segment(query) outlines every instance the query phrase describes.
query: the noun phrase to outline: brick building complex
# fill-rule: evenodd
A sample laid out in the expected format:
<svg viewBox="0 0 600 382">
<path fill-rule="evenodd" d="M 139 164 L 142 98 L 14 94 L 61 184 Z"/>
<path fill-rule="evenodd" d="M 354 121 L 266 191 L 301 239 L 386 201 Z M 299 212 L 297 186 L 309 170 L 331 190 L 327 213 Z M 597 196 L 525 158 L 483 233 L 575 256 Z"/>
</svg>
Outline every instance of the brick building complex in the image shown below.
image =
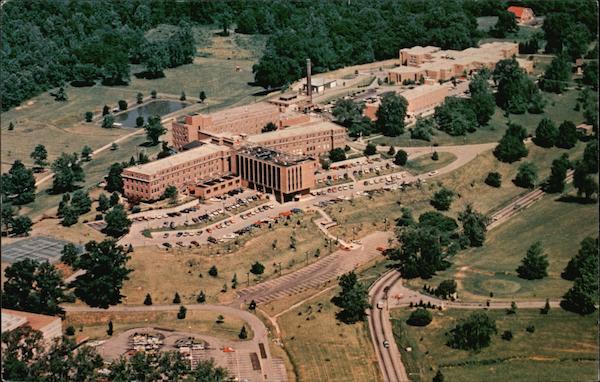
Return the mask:
<svg viewBox="0 0 600 382">
<path fill-rule="evenodd" d="M 407 112 L 407 116 L 410 118 L 430 110 L 443 103 L 448 93 L 448 87 L 438 84 L 431 85 L 421 85 L 398 94 L 408 101 Z M 375 121 L 376 119 L 376 113 L 379 107 L 380 103 L 379 101 L 365 105 L 364 115 Z"/>
<path fill-rule="evenodd" d="M 243 148 L 236 153 L 236 166 L 245 186 L 265 192 L 274 194 L 277 200 L 283 202 L 292 200 L 295 195 L 308 193 L 315 183 L 314 174 L 316 163 L 314 159 L 304 156 L 288 154 L 272 149 L 257 146 Z"/>
<path fill-rule="evenodd" d="M 449 50 L 442 50 L 437 47 L 430 46 L 424 47 L 419 46 L 401 50 L 399 55 L 401 66 L 390 70 L 388 74 L 388 81 L 395 83 L 401 83 L 405 81 L 411 81 L 418 82 L 421 78 L 445 81 L 449 80 L 453 77 L 459 77 L 482 68 L 494 69 L 498 61 L 518 55 L 518 44 L 509 42 L 493 42 L 484 44 L 477 48 L 469 48 L 461 51 Z M 533 69 L 531 63 L 525 60 L 517 59 L 521 67 L 529 72 Z"/>
<path fill-rule="evenodd" d="M 345 129 L 333 123 L 319 120 L 276 131 L 248 136 L 226 133 L 210 133 L 210 138 L 195 142 L 200 146 L 147 164 L 130 167 L 124 170 L 122 174 L 125 196 L 131 200 L 157 200 L 162 196 L 166 188 L 170 185 L 200 197 L 217 196 L 241 185 L 262 186 L 283 200 L 308 189 L 314 184 L 314 172 L 318 156 L 345 145 L 346 135 Z M 277 184 L 267 183 L 261 178 L 254 178 L 253 171 L 238 168 L 236 164 L 241 154 L 246 156 L 251 166 L 263 166 L 265 154 L 251 158 L 249 147 L 258 147 L 266 153 L 270 152 L 269 166 L 287 170 L 277 170 L 281 174 Z M 287 154 L 294 165 L 282 165 L 283 161 L 273 159 L 282 158 Z M 300 176 L 299 180 L 295 180 L 295 176 Z"/>
<path fill-rule="evenodd" d="M 46 345 L 49 346 L 52 340 L 62 338 L 62 321 L 60 317 L 51 316 L 8 309 L 3 308 L 1 314 L 1 321 L 2 333 L 8 332 L 23 326 L 29 326 L 33 329 L 41 332 Z"/>
<path fill-rule="evenodd" d="M 531 8 L 515 6 L 512 6 L 508 7 L 507 11 L 514 14 L 517 22 L 525 24 L 530 22 L 535 21 L 535 15 L 532 9 Z"/>
<path fill-rule="evenodd" d="M 130 199 L 145 200 L 158 200 L 167 188 L 170 184 L 182 190 L 186 184 L 194 183 L 198 180 L 218 176 L 232 171 L 231 161 L 232 151 L 229 147 L 205 144 L 200 147 L 149 163 L 126 168 L 122 174 L 125 196 Z"/>
</svg>

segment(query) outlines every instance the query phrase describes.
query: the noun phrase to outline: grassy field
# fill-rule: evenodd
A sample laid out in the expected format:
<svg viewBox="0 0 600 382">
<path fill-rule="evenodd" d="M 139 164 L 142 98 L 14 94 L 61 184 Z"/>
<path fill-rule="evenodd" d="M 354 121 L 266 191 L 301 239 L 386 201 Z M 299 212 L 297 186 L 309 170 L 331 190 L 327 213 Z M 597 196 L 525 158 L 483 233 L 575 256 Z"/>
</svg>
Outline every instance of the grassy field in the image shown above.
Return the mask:
<svg viewBox="0 0 600 382">
<path fill-rule="evenodd" d="M 185 319 L 181 320 L 176 318 L 178 312 L 102 312 L 68 313 L 62 327 L 74 326 L 77 336 L 86 336 L 93 340 L 109 338 L 106 332 L 109 319 L 113 321 L 113 336 L 129 329 L 152 326 L 215 336 L 232 340 L 239 340 L 238 334 L 245 322 L 237 317 L 224 315 L 224 322 L 220 324 L 216 323 L 218 313 L 193 310 L 188 310 Z M 248 340 L 252 339 L 253 335 L 252 330 L 247 324 Z"/>
<path fill-rule="evenodd" d="M 501 109 L 497 108 L 488 125 L 477 129 L 475 132 L 462 136 L 451 136 L 439 130 L 435 129 L 433 139 L 429 142 L 420 140 L 410 139 L 410 133 L 406 131 L 403 135 L 396 137 L 377 137 L 371 142 L 381 145 L 381 144 L 399 146 L 430 146 L 435 143 L 442 145 L 452 145 L 486 143 L 499 141 L 506 130 L 508 120 L 520 124 L 527 129 L 530 134 L 534 134 L 536 128 L 540 121 L 545 117 L 552 119 L 557 126 L 565 120 L 573 121 L 577 125 L 585 121 L 581 111 L 575 111 L 574 108 L 577 102 L 579 91 L 575 90 L 571 90 L 561 94 L 548 93 L 542 92 L 543 97 L 547 100 L 547 105 L 543 114 L 531 114 L 527 113 L 520 115 L 511 114 L 509 118 L 505 117 L 504 113 Z"/>
<path fill-rule="evenodd" d="M 283 340 L 287 351 L 298 375 L 298 380 L 307 382 L 328 381 L 348 381 L 367 382 L 376 381 L 380 378 L 376 359 L 372 345 L 369 339 L 368 328 L 365 322 L 349 325 L 341 323 L 335 319 L 335 312 L 339 309 L 329 301 L 337 292 L 337 287 L 289 312 L 285 314 L 279 319 Z"/>
<path fill-rule="evenodd" d="M 446 166 L 456 160 L 456 156 L 452 153 L 440 152 L 438 154 L 438 160 L 433 160 L 429 154 L 422 155 L 413 160 L 410 160 L 407 162 L 405 167 L 413 174 L 420 174 L 429 172 Z"/>
<path fill-rule="evenodd" d="M 229 244 L 217 246 L 203 246 L 197 249 L 173 250 L 169 251 L 159 250 L 155 247 L 140 247 L 135 249 L 129 264 L 135 271 L 130 274 L 130 280 L 126 282 L 122 293 L 127 297 L 125 303 L 134 305 L 141 304 L 146 293 L 151 293 L 154 303 L 167 303 L 171 301 L 175 292 L 179 293 L 184 303 L 195 302 L 200 289 L 206 292 L 208 302 L 220 302 L 232 300 L 235 292 L 231 288 L 231 279 L 236 273 L 239 288 L 246 286 L 248 279 L 247 273 L 254 262 L 259 261 L 265 266 L 265 273 L 259 277 L 250 274 L 250 285 L 278 275 L 280 263 L 282 271 L 286 273 L 304 266 L 307 252 L 309 263 L 315 260 L 314 253 L 319 248 L 322 257 L 328 253 L 325 247 L 325 241 L 311 220 L 314 215 L 308 215 L 302 218 L 295 218 L 286 226 L 282 224 L 269 229 L 265 228 L 252 234 L 251 239 L 229 253 L 225 249 Z M 218 277 L 208 276 L 208 270 L 214 264 L 219 272 Z M 296 238 L 296 251 L 290 249 L 290 238 L 293 232 Z M 227 284 L 227 293 L 220 292 L 224 284 Z M 271 246 L 276 240 L 276 250 Z M 217 247 L 222 249 L 216 252 Z"/>
<path fill-rule="evenodd" d="M 447 338 L 444 334 L 454 327 L 457 320 L 467 316 L 471 311 L 455 310 L 434 313 L 433 323 L 426 327 L 409 327 L 405 322 L 409 313 L 406 309 L 393 312 L 392 320 L 395 338 L 401 350 L 403 362 L 413 381 L 418 382 L 430 381 L 439 368 L 448 382 L 513 381 L 568 381 L 589 382 L 597 380 L 597 363 L 598 351 L 596 315 L 582 316 L 556 309 L 551 310 L 548 315 L 540 315 L 537 310 L 518 310 L 517 315 L 508 315 L 503 311 L 491 311 L 487 313 L 496 320 L 498 335 L 494 336 L 491 345 L 477 353 L 453 349 L 445 345 Z M 512 341 L 501 340 L 500 335 L 504 330 L 511 330 L 514 336 Z M 530 334 L 525 328 L 534 324 L 535 332 Z M 413 351 L 407 352 L 406 347 L 411 347 Z"/>
<path fill-rule="evenodd" d="M 178 97 L 181 91 L 185 91 L 188 99 L 196 98 L 201 90 L 205 91 L 208 97 L 204 105 L 196 105 L 199 109 L 210 111 L 236 104 L 251 103 L 260 98 L 250 95 L 263 89 L 247 84 L 253 80 L 252 68 L 264 46 L 264 37 L 239 36 L 234 34 L 228 37 L 220 37 L 208 32 L 210 39 L 208 44 L 204 41 L 198 42 L 198 55 L 191 64 L 165 70 L 165 78 L 151 80 L 136 78 L 133 74 L 144 68 L 132 65 L 130 85 L 110 87 L 99 85 L 79 88 L 67 86 L 66 91 L 69 98 L 68 102 L 57 102 L 46 92 L 24 103 L 21 107 L 11 109 L 3 114 L 1 128 L 3 148 L 10 148 L 2 151 L 2 172 L 16 159 L 21 159 L 27 164 L 31 163 L 29 155 L 35 145 L 41 143 L 45 145 L 51 161 L 62 152 L 80 151 L 85 143 L 96 149 L 131 131 L 127 129 L 106 130 L 99 127 L 97 123 L 83 123 L 83 116 L 86 111 L 100 112 L 105 104 L 115 107 L 119 99 L 126 99 L 130 105 L 134 105 L 136 95 L 139 91 L 147 97 L 154 88 L 159 94 L 169 94 Z M 14 131 L 6 130 L 11 121 L 16 125 Z"/>
<path fill-rule="evenodd" d="M 435 284 L 444 279 L 457 278 L 459 283 L 459 294 L 461 298 L 482 300 L 489 298 L 489 293 L 493 292 L 495 298 L 508 299 L 537 298 L 560 298 L 573 283 L 562 279 L 560 275 L 568 262 L 578 251 L 580 241 L 587 236 L 595 237 L 598 224 L 597 204 L 581 204 L 558 201 L 558 196 L 552 195 L 546 197 L 534 205 L 488 233 L 484 247 L 470 249 L 459 253 L 454 259 L 454 264 L 450 269 L 440 273 L 426 283 Z M 525 280 L 518 277 L 516 271 L 529 246 L 537 240 L 541 241 L 549 260 L 548 277 L 541 280 Z M 419 289 L 423 280 L 413 280 L 409 283 Z"/>
</svg>

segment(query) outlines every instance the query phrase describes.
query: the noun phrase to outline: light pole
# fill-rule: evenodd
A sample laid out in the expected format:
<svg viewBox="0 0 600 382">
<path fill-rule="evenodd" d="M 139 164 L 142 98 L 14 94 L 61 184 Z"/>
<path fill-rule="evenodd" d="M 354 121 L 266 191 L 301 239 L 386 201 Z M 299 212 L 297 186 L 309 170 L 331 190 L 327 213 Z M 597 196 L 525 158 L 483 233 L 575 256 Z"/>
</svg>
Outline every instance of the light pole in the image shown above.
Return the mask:
<svg viewBox="0 0 600 382">
<path fill-rule="evenodd" d="M 249 278 L 250 272 L 247 272 L 247 287 L 249 287 Z"/>
</svg>

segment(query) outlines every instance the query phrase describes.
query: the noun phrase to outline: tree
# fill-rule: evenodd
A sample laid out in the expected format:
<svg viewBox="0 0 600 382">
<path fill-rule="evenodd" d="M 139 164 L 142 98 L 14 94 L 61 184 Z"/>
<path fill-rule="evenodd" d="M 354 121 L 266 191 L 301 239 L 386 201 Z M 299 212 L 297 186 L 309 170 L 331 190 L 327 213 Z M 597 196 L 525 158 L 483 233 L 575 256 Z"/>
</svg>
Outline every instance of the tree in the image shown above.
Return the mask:
<svg viewBox="0 0 600 382">
<path fill-rule="evenodd" d="M 501 186 L 502 178 L 500 173 L 496 172 L 489 172 L 484 182 L 488 185 L 494 187 L 498 188 Z"/>
<path fill-rule="evenodd" d="M 238 282 L 237 278 L 237 274 L 235 272 L 234 274 L 231 281 L 232 285 L 232 289 L 236 289 L 237 287 Z"/>
<path fill-rule="evenodd" d="M 114 117 L 110 114 L 104 115 L 101 127 L 104 128 L 113 128 L 114 126 Z"/>
<path fill-rule="evenodd" d="M 204 102 L 207 98 L 205 91 L 201 91 L 199 95 L 199 99 L 201 100 L 201 103 L 205 103 Z"/>
<path fill-rule="evenodd" d="M 157 97 L 157 91 L 153 89 L 152 91 L 151 89 L 151 97 L 152 99 L 156 99 Z"/>
<path fill-rule="evenodd" d="M 204 291 L 200 291 L 200 292 L 197 297 L 196 301 L 199 303 L 204 303 L 206 301 L 206 297 Z"/>
<path fill-rule="evenodd" d="M 434 161 L 438 161 L 439 159 L 439 155 L 437 151 L 434 151 L 431 157 L 432 160 Z"/>
<path fill-rule="evenodd" d="M 534 188 L 536 184 L 538 176 L 538 171 L 537 167 L 534 163 L 530 162 L 524 162 L 519 166 L 517 174 L 515 178 L 514 182 L 517 186 L 527 188 Z"/>
<path fill-rule="evenodd" d="M 1 181 L 3 194 L 7 195 L 9 200 L 16 205 L 26 204 L 34 201 L 36 188 L 35 182 L 35 178 L 31 169 L 27 169 L 23 163 L 19 160 L 16 160 L 12 165 L 8 172 L 9 173 L 2 174 Z"/>
<path fill-rule="evenodd" d="M 494 27 L 490 30 L 491 36 L 498 38 L 504 38 L 508 33 L 517 32 L 519 29 L 518 24 L 517 26 L 515 15 L 511 12 L 502 10 L 498 12 L 498 18 L 497 22 Z"/>
<path fill-rule="evenodd" d="M 383 95 L 380 105 L 376 113 L 377 118 L 376 127 L 386 136 L 397 136 L 404 133 L 404 125 L 408 104 L 405 98 L 394 93 L 388 93 Z"/>
<path fill-rule="evenodd" d="M 457 290 L 457 284 L 455 280 L 451 279 L 447 280 L 443 280 L 438 286 L 435 290 L 434 293 L 436 296 L 441 297 L 445 299 L 455 294 Z"/>
<path fill-rule="evenodd" d="M 261 130 L 262 133 L 268 132 L 275 131 L 278 129 L 276 125 L 272 122 L 268 122 Z"/>
<path fill-rule="evenodd" d="M 108 325 L 107 331 L 106 331 L 108 336 L 112 336 L 113 332 L 113 324 L 112 320 L 109 320 Z"/>
<path fill-rule="evenodd" d="M 8 266 L 4 272 L 4 280 L 2 298 L 2 308 L 12 309 L 49 315 L 54 315 L 61 314 L 65 311 L 59 305 L 63 303 L 73 301 L 72 297 L 68 292 L 63 280 L 62 274 L 54 266 L 47 262 L 39 262 L 35 260 L 25 259 L 14 263 Z"/>
<path fill-rule="evenodd" d="M 150 294 L 148 293 L 145 297 L 143 304 L 148 306 L 151 305 L 152 305 L 152 298 Z"/>
<path fill-rule="evenodd" d="M 250 272 L 256 275 L 260 275 L 264 273 L 265 268 L 264 265 L 259 262 L 255 262 L 251 267 Z"/>
<path fill-rule="evenodd" d="M 52 163 L 51 167 L 54 173 L 52 190 L 56 193 L 60 193 L 72 191 L 75 186 L 75 182 L 81 182 L 85 180 L 85 175 L 83 169 L 80 164 L 77 153 L 70 154 L 62 153 L 61 156 Z"/>
<path fill-rule="evenodd" d="M 543 118 L 538 125 L 535 132 L 535 137 L 534 142 L 539 146 L 549 148 L 555 145 L 558 134 L 558 130 L 556 126 L 553 121 L 548 118 Z"/>
<path fill-rule="evenodd" d="M 518 114 L 524 113 L 528 108 L 533 96 L 539 91 L 533 82 L 519 65 L 515 58 L 502 60 L 497 63 L 494 70 L 492 78 L 497 85 L 496 102 L 499 107 L 508 112 Z"/>
<path fill-rule="evenodd" d="M 137 105 L 138 104 L 144 103 L 143 102 L 143 94 L 140 92 L 138 92 L 136 96 Z"/>
<path fill-rule="evenodd" d="M 116 238 L 121 236 L 127 233 L 132 223 L 131 220 L 128 219 L 127 214 L 124 209 L 121 205 L 115 205 L 110 211 L 106 213 L 105 218 L 106 226 L 104 232 L 108 235 Z"/>
<path fill-rule="evenodd" d="M 53 94 L 55 101 L 65 102 L 68 101 L 68 97 L 64 88 L 64 87 L 61 86 L 58 91 L 57 93 Z"/>
<path fill-rule="evenodd" d="M 546 299 L 545 305 L 544 306 L 540 311 L 540 313 L 546 315 L 548 314 L 550 310 L 550 306 L 549 299 Z"/>
<path fill-rule="evenodd" d="M 218 275 L 218 271 L 217 267 L 213 265 L 213 266 L 209 269 L 208 274 L 213 277 L 217 277 Z"/>
<path fill-rule="evenodd" d="M 590 237 L 586 237 L 581 241 L 579 250 L 577 255 L 574 256 L 569 262 L 561 275 L 565 280 L 574 280 L 583 274 L 588 273 L 594 274 L 597 270 L 599 261 L 598 246 L 598 238 L 594 239 Z"/>
<path fill-rule="evenodd" d="M 364 154 L 367 156 L 375 155 L 377 152 L 376 146 L 374 144 L 370 143 L 368 143 L 364 151 Z"/>
<path fill-rule="evenodd" d="M 161 136 L 167 132 L 167 129 L 162 125 L 161 120 L 159 116 L 155 116 L 149 118 L 148 122 L 144 128 L 146 132 L 147 139 L 153 144 L 151 145 L 157 145 L 159 141 L 160 136 Z"/>
<path fill-rule="evenodd" d="M 593 272 L 587 272 L 582 274 L 576 278 L 572 286 L 563 297 L 561 305 L 564 309 L 584 315 L 594 313 L 598 302 L 597 279 L 597 269 Z"/>
<path fill-rule="evenodd" d="M 444 382 L 444 376 L 439 368 L 432 381 L 433 382 Z"/>
<path fill-rule="evenodd" d="M 18 236 L 27 236 L 31 230 L 33 224 L 30 218 L 26 216 L 17 216 L 12 219 L 11 225 L 12 231 L 11 229 L 11 234 Z"/>
<path fill-rule="evenodd" d="M 87 191 L 78 190 L 73 193 L 71 200 L 71 206 L 79 216 L 90 211 L 92 202 Z"/>
<path fill-rule="evenodd" d="M 109 200 L 107 196 L 103 193 L 102 192 L 99 196 L 98 201 L 98 205 L 97 210 L 101 212 L 103 212 L 107 211 L 110 207 Z"/>
<path fill-rule="evenodd" d="M 108 105 L 104 105 L 103 107 L 102 114 L 103 117 L 110 114 L 110 107 Z"/>
<path fill-rule="evenodd" d="M 82 148 L 81 155 L 82 160 L 86 161 L 90 161 L 91 160 L 91 156 L 93 152 L 92 148 L 90 146 L 86 145 Z"/>
<path fill-rule="evenodd" d="M 582 82 L 587 85 L 591 86 L 593 90 L 598 91 L 598 62 L 594 61 L 585 64 L 583 73 Z"/>
<path fill-rule="evenodd" d="M 180 97 L 180 101 L 185 101 L 186 99 L 186 95 L 184 91 L 182 91 Z"/>
<path fill-rule="evenodd" d="M 238 336 L 239 338 L 239 339 L 243 340 L 247 339 L 248 335 L 247 336 L 247 331 L 245 327 L 245 325 L 243 325 Z"/>
<path fill-rule="evenodd" d="M 175 304 L 179 304 L 181 301 L 179 294 L 176 292 L 173 299 L 172 303 Z"/>
<path fill-rule="evenodd" d="M 469 239 L 469 242 L 472 247 L 479 247 L 483 245 L 487 229 L 488 218 L 485 215 L 481 214 L 474 210 L 471 204 L 467 204 L 464 211 L 459 214 L 458 220 L 462 222 L 464 235 Z"/>
<path fill-rule="evenodd" d="M 162 197 L 166 199 L 169 198 L 177 198 L 178 192 L 177 187 L 173 186 L 174 185 L 168 185 L 163 193 Z"/>
<path fill-rule="evenodd" d="M 120 201 L 120 197 L 118 193 L 116 191 L 112 193 L 109 199 L 109 203 L 111 207 L 117 206 L 118 205 Z"/>
<path fill-rule="evenodd" d="M 36 145 L 33 151 L 30 155 L 31 159 L 35 160 L 34 161 L 34 169 L 36 170 L 40 170 L 46 167 L 48 164 L 47 160 L 48 156 L 47 151 L 44 145 L 43 144 L 39 144 L 37 145 Z"/>
<path fill-rule="evenodd" d="M 510 129 L 504 134 L 499 143 L 496 147 L 493 152 L 497 159 L 503 162 L 512 163 L 528 155 L 528 150 L 525 145 L 522 138 L 512 133 Z"/>
<path fill-rule="evenodd" d="M 403 166 L 406 164 L 408 157 L 408 155 L 406 151 L 402 150 L 398 150 L 395 156 L 394 160 L 394 164 L 398 165 L 399 166 Z"/>
<path fill-rule="evenodd" d="M 63 246 L 63 250 L 61 252 L 61 257 L 60 261 L 66 264 L 69 264 L 74 262 L 80 254 L 80 252 L 79 248 L 72 243 L 68 243 Z"/>
<path fill-rule="evenodd" d="M 573 184 L 577 191 L 578 196 L 585 195 L 586 200 L 592 200 L 592 197 L 596 194 L 598 194 L 598 184 L 594 177 L 590 172 L 587 164 L 583 161 L 577 161 L 574 167 Z"/>
<path fill-rule="evenodd" d="M 584 151 L 582 163 L 583 163 L 589 173 L 598 173 L 599 169 L 598 162 L 598 142 L 595 138 L 587 144 Z"/>
<path fill-rule="evenodd" d="M 339 99 L 336 103 L 332 110 L 332 113 L 335 118 L 337 122 L 346 127 L 349 128 L 356 122 L 360 121 L 362 118 L 362 113 L 365 106 L 364 103 L 356 103 L 350 99 Z"/>
<path fill-rule="evenodd" d="M 15 215 L 15 210 L 11 204 L 0 199 L 0 203 L 1 215 L 0 220 L 2 228 L 2 236 L 11 228 L 14 221 Z"/>
<path fill-rule="evenodd" d="M 414 326 L 427 326 L 432 320 L 432 314 L 427 309 L 419 308 L 412 312 L 407 320 L 407 324 Z"/>
<path fill-rule="evenodd" d="M 357 275 L 353 272 L 350 272 L 341 276 L 339 281 L 339 285 L 342 289 L 338 295 L 334 298 L 334 303 L 339 307 L 343 309 L 336 314 L 336 318 L 347 324 L 362 321 L 366 315 L 365 310 L 370 307 L 368 300 L 368 291 L 366 287 L 358 281 Z"/>
<path fill-rule="evenodd" d="M 559 127 L 556 142 L 556 146 L 560 148 L 569 149 L 575 146 L 578 139 L 577 132 L 575 124 L 571 121 L 564 121 Z"/>
<path fill-rule="evenodd" d="M 144 119 L 143 116 L 140 116 L 136 117 L 136 127 L 140 128 L 143 127 L 144 123 Z"/>
<path fill-rule="evenodd" d="M 85 121 L 89 123 L 92 122 L 93 118 L 93 112 L 89 111 L 86 111 L 84 117 Z"/>
<path fill-rule="evenodd" d="M 248 309 L 252 311 L 256 310 L 256 308 L 257 304 L 256 304 L 255 300 L 251 300 L 250 305 L 249 303 Z"/>
<path fill-rule="evenodd" d="M 82 270 L 85 272 L 79 276 L 69 285 L 74 288 L 75 295 L 87 304 L 93 307 L 108 308 L 108 306 L 118 304 L 121 300 L 122 296 L 120 292 L 124 281 L 129 279 L 129 273 L 133 270 L 127 267 L 127 263 L 130 258 L 126 253 L 124 247 L 117 244 L 113 239 L 108 239 L 98 243 L 95 241 L 91 241 L 85 244 L 85 252 L 68 264 L 75 270 Z"/>
<path fill-rule="evenodd" d="M 410 135 L 411 139 L 417 139 L 419 140 L 430 141 L 433 134 L 434 119 L 430 118 L 425 118 L 417 117 L 415 127 L 410 130 Z"/>
<path fill-rule="evenodd" d="M 488 82 L 490 75 L 489 71 L 485 70 L 482 70 L 474 76 L 469 84 L 469 89 L 471 97 L 469 102 L 471 107 L 475 114 L 477 122 L 480 126 L 486 126 L 495 112 L 495 101 L 494 96 Z"/>
<path fill-rule="evenodd" d="M 566 89 L 571 78 L 571 65 L 566 56 L 561 54 L 553 58 L 550 64 L 547 68 L 542 78 L 540 79 L 539 84 L 540 89 L 548 92 L 561 93 Z"/>
<path fill-rule="evenodd" d="M 449 338 L 447 344 L 450 347 L 458 349 L 478 351 L 479 350 L 490 345 L 492 335 L 497 333 L 497 328 L 494 320 L 485 313 L 481 312 L 473 312 L 465 319 L 460 320 L 458 324 L 448 333 Z"/>
<path fill-rule="evenodd" d="M 123 111 L 126 110 L 127 110 L 128 106 L 127 102 L 124 100 L 119 100 L 118 103 L 119 109 Z"/>
<path fill-rule="evenodd" d="M 14 123 L 12 121 L 9 123 L 8 130 L 9 131 L 13 131 L 15 126 L 14 127 Z"/>
<path fill-rule="evenodd" d="M 401 211 L 402 211 L 402 213 L 401 217 L 396 220 L 396 225 L 399 227 L 407 227 L 413 225 L 415 222 L 410 209 L 405 207 L 403 207 Z"/>
<path fill-rule="evenodd" d="M 394 146 L 390 146 L 390 147 L 387 153 L 388 155 L 393 157 L 394 156 L 396 152 Z"/>
<path fill-rule="evenodd" d="M 70 227 L 78 222 L 79 215 L 73 206 L 67 205 L 61 210 L 61 218 L 62 216 L 61 224 L 66 227 Z"/>
<path fill-rule="evenodd" d="M 332 162 L 336 162 L 346 160 L 346 155 L 343 149 L 341 148 L 333 148 L 329 153 L 329 158 Z"/>
<path fill-rule="evenodd" d="M 565 186 L 565 181 L 568 169 L 572 166 L 568 158 L 568 154 L 565 153 L 560 157 L 556 159 L 552 162 L 551 173 L 548 179 L 545 184 L 544 191 L 551 193 L 563 193 Z"/>
<path fill-rule="evenodd" d="M 452 190 L 443 187 L 434 194 L 430 202 L 432 206 L 438 210 L 442 211 L 446 211 L 449 209 L 452 202 L 454 200 L 455 194 Z"/>
<path fill-rule="evenodd" d="M 123 182 L 122 178 L 123 166 L 121 163 L 114 163 L 110 166 L 108 174 L 106 178 L 106 185 L 105 189 L 109 192 L 123 192 Z"/>
<path fill-rule="evenodd" d="M 186 307 L 182 305 L 179 310 L 177 314 L 177 319 L 185 319 L 187 311 Z"/>
<path fill-rule="evenodd" d="M 519 276 L 520 277 L 529 280 L 541 279 L 547 276 L 547 268 L 549 264 L 547 256 L 543 254 L 543 247 L 539 241 L 529 247 L 526 256 L 522 259 L 521 264 L 516 270 Z"/>
</svg>

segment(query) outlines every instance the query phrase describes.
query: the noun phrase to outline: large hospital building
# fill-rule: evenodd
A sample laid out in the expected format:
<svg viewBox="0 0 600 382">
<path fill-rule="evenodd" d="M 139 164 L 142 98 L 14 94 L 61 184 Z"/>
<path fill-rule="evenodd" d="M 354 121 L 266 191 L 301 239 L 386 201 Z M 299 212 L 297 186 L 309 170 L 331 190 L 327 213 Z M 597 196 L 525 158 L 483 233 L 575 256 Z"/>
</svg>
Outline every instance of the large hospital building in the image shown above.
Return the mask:
<svg viewBox="0 0 600 382">
<path fill-rule="evenodd" d="M 295 195 L 307 193 L 314 184 L 314 172 L 317 166 L 319 156 L 344 145 L 346 140 L 346 129 L 331 122 L 311 118 L 306 114 L 298 113 L 283 101 L 279 103 L 262 103 L 230 109 L 211 114 L 196 113 L 188 115 L 173 123 L 173 144 L 181 153 L 149 163 L 126 168 L 122 174 L 125 196 L 131 200 L 151 201 L 159 199 L 170 184 L 191 195 L 208 198 L 220 195 L 240 186 L 246 186 L 273 194 L 280 201 L 291 200 Z M 270 122 L 274 123 L 278 130 L 261 133 L 262 128 Z"/>
</svg>

